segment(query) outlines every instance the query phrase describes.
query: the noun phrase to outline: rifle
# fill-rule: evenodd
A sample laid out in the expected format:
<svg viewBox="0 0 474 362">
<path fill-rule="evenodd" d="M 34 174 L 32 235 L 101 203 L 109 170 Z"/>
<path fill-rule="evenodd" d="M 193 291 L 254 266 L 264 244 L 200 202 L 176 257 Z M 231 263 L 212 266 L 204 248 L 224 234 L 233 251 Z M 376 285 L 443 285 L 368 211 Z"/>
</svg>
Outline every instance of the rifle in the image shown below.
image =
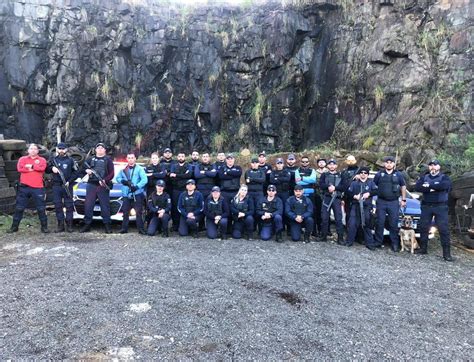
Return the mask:
<svg viewBox="0 0 474 362">
<path fill-rule="evenodd" d="M 109 192 L 110 190 L 110 188 L 104 180 L 98 173 L 98 172 L 91 167 L 87 162 L 86 160 L 84 163 L 87 168 L 91 170 L 94 175 L 99 181 L 102 187 L 102 184 L 104 185 L 103 187 L 105 187 Z"/>
<path fill-rule="evenodd" d="M 68 198 L 72 199 L 73 197 L 68 186 L 66 186 L 66 182 L 67 183 L 65 179 L 64 174 L 57 163 L 56 159 L 54 158 L 53 157 L 53 162 L 54 166 L 58 169 L 58 172 L 62 181 L 62 183 L 68 197 Z"/>
<path fill-rule="evenodd" d="M 330 211 L 332 205 L 337 196 L 337 192 L 335 190 L 332 195 L 331 199 L 328 205 L 327 206 L 327 211 Z"/>
<path fill-rule="evenodd" d="M 123 172 L 127 179 L 128 185 L 129 188 L 132 194 L 134 202 L 136 202 L 136 199 L 135 192 L 133 192 L 131 191 L 132 183 L 130 175 L 130 173 L 129 171 L 127 176 L 126 168 L 127 170 L 127 165 L 123 171 Z"/>
<path fill-rule="evenodd" d="M 364 229 L 365 225 L 365 221 L 364 204 L 364 200 L 361 192 L 359 200 L 360 215 L 361 219 L 361 224 Z"/>
</svg>

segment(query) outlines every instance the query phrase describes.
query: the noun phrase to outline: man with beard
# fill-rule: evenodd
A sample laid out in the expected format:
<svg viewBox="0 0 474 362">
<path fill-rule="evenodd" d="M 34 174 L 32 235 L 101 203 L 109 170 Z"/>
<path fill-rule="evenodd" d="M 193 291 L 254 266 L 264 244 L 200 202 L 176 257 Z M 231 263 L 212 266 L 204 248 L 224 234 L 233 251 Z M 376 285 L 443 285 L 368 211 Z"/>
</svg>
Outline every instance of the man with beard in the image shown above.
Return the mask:
<svg viewBox="0 0 474 362">
<path fill-rule="evenodd" d="M 293 195 L 293 191 L 296 184 L 295 179 L 295 174 L 298 167 L 296 163 L 296 158 L 294 154 L 289 154 L 286 160 L 285 170 L 289 171 L 290 173 L 289 194 L 291 196 Z"/>
<path fill-rule="evenodd" d="M 313 236 L 317 237 L 317 238 L 321 237 L 321 233 L 322 229 L 321 230 L 322 218 L 321 216 L 322 212 L 322 193 L 319 185 L 319 181 L 324 173 L 328 172 L 326 159 L 322 158 L 318 158 L 316 161 L 317 166 L 316 170 L 316 179 L 314 197 L 314 217 L 315 221 L 314 225 Z M 329 233 L 329 229 L 327 232 Z"/>
<path fill-rule="evenodd" d="M 351 208 L 351 204 L 353 200 L 346 191 L 347 191 L 353 180 L 357 178 L 359 167 L 357 166 L 357 162 L 356 158 L 352 155 L 347 155 L 345 162 L 348 167 L 341 172 L 342 181 L 345 189 L 343 199 L 344 205 L 346 228 L 348 225 L 349 216 Z"/>
<path fill-rule="evenodd" d="M 221 152 L 219 152 L 218 154 L 217 152 L 216 162 L 214 163 L 214 167 L 218 173 L 216 181 L 216 185 L 222 186 L 221 185 L 221 181 L 219 178 L 219 170 L 226 165 L 226 157 L 225 153 Z"/>
<path fill-rule="evenodd" d="M 173 227 L 174 231 L 178 231 L 180 220 L 179 212 L 177 208 L 178 204 L 178 200 L 180 196 L 186 189 L 186 185 L 187 181 L 191 178 L 191 173 L 189 165 L 186 161 L 185 154 L 184 152 L 178 152 L 176 163 L 175 162 L 171 167 L 170 173 L 169 177 L 172 184 L 172 213 Z"/>
<path fill-rule="evenodd" d="M 263 189 L 264 185 L 266 181 L 266 175 L 264 169 L 259 168 L 258 159 L 254 157 L 251 161 L 251 168 L 246 171 L 244 176 L 246 184 L 248 188 L 248 194 L 253 201 L 255 207 L 257 202 L 262 198 L 264 194 Z"/>
<path fill-rule="evenodd" d="M 160 161 L 161 169 L 166 172 L 166 175 L 164 179 L 166 186 L 166 190 L 165 190 L 171 197 L 172 193 L 172 183 L 170 179 L 171 167 L 177 162 L 173 160 L 173 156 L 172 152 L 170 148 L 165 148 L 163 151 L 163 155 Z"/>
<path fill-rule="evenodd" d="M 191 174 L 191 178 L 194 178 L 195 172 L 195 170 L 199 165 L 200 164 L 199 157 L 200 156 L 198 151 L 194 150 L 191 155 L 191 160 L 189 163 L 190 170 Z"/>
<path fill-rule="evenodd" d="M 78 167 L 76 161 L 67 155 L 67 147 L 65 143 L 58 143 L 56 150 L 56 156 L 50 160 L 46 172 L 53 174 L 52 183 L 53 199 L 58 226 L 56 232 L 65 232 L 65 223 L 67 232 L 72 232 L 74 207 L 72 195 L 73 195 L 73 182 L 78 176 Z M 64 208 L 66 211 L 66 215 L 64 215 Z"/>
<path fill-rule="evenodd" d="M 263 151 L 259 153 L 258 158 L 258 168 L 262 170 L 265 174 L 264 191 L 267 187 L 269 183 L 269 179 L 272 168 L 270 164 L 266 162 L 267 160 L 265 151 Z"/>
</svg>

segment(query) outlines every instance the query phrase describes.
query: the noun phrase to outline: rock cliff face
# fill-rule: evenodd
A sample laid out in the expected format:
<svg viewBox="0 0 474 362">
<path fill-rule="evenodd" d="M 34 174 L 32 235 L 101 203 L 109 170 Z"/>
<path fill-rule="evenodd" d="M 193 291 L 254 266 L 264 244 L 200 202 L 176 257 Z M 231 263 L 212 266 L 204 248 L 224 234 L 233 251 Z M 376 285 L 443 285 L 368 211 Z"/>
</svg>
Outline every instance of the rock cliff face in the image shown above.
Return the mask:
<svg viewBox="0 0 474 362">
<path fill-rule="evenodd" d="M 88 148 L 101 139 L 122 152 L 131 147 L 146 153 L 167 146 L 189 150 L 241 149 L 301 150 L 338 137 L 337 147 L 363 148 L 379 152 L 399 152 L 404 162 L 411 164 L 436 154 L 439 147 L 458 147 L 473 130 L 472 111 L 472 5 L 467 1 L 395 1 L 395 6 L 380 6 L 379 1 L 317 1 L 312 5 L 287 7 L 274 3 L 258 7 L 217 6 L 197 8 L 131 4 L 117 0 L 9 0 L 0 4 L 0 55 L 3 66 L 0 72 L 0 128 L 6 136 L 53 144 L 59 131 L 63 140 Z"/>
</svg>

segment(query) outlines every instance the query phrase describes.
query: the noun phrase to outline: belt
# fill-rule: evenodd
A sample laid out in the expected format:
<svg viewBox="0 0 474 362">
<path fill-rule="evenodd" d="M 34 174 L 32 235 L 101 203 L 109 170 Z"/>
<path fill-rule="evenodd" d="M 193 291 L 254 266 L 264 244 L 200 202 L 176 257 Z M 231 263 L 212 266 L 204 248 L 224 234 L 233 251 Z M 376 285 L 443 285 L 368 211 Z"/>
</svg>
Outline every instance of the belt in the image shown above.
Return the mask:
<svg viewBox="0 0 474 362">
<path fill-rule="evenodd" d="M 446 202 L 422 202 L 421 205 L 424 206 L 441 206 L 446 205 Z"/>
</svg>

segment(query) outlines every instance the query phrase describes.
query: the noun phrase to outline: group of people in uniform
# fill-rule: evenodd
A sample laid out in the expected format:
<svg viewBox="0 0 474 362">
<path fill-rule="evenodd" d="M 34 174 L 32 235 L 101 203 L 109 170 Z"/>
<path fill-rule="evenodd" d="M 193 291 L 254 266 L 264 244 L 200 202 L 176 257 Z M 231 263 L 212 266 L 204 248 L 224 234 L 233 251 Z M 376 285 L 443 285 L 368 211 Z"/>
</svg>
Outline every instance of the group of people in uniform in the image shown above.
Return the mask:
<svg viewBox="0 0 474 362">
<path fill-rule="evenodd" d="M 373 251 L 382 246 L 385 226 L 389 231 L 391 248 L 395 253 L 401 249 L 398 231 L 399 214 L 406 206 L 406 185 L 404 177 L 395 167 L 395 160 L 391 155 L 383 158 L 384 168 L 370 179 L 368 167 L 358 166 L 354 155 L 347 156 L 345 162 L 348 167 L 339 172 L 336 159 L 316 159 L 314 169 L 308 156 L 302 156 L 299 161 L 293 153 L 285 158 L 277 158 L 274 166 L 268 163 L 265 152 L 252 159 L 245 173 L 232 154 L 218 153 L 214 163 L 209 154 L 193 151 L 188 162 L 185 153 L 179 152 L 174 160 L 171 148 L 164 149 L 160 159 L 158 152 L 151 155 L 149 164 L 144 167 L 137 164 L 136 153 L 127 153 L 127 165 L 115 176 L 113 160 L 107 155 L 105 143 L 98 143 L 95 148 L 95 155 L 86 159 L 80 169 L 67 152 L 67 146 L 60 142 L 56 148 L 56 156 L 48 161 L 38 155 L 38 145 L 30 144 L 27 155 L 20 158 L 17 168 L 20 175 L 16 206 L 10 233 L 17 231 L 29 199 L 34 198 L 43 233 L 48 233 L 43 176 L 45 172 L 52 174 L 53 197 L 58 224 L 57 232 L 73 232 L 73 183 L 88 174 L 84 207 L 84 224 L 80 230 L 81 234 L 91 230 L 94 206 L 98 200 L 106 233 L 112 233 L 109 195 L 113 179 L 121 185 L 123 218 L 120 233 L 128 233 L 130 210 L 135 209 L 137 231 L 141 234 L 153 236 L 160 233 L 165 237 L 169 236 L 170 220 L 174 231 L 180 235 L 197 237 L 199 232 L 205 230 L 207 237 L 223 239 L 227 237 L 253 239 L 256 232 L 263 241 L 275 237 L 276 242 L 282 242 L 285 228 L 291 240 L 307 243 L 311 240 L 325 242 L 330 234 L 330 216 L 333 212 L 338 244 L 352 247 L 358 235 L 362 235 L 367 248 Z M 441 172 L 438 159 L 429 162 L 429 172 L 418 179 L 415 189 L 423 194 L 421 220 L 420 254 L 427 254 L 428 233 L 434 219 L 439 230 L 444 260 L 451 261 L 447 202 L 451 184 L 450 178 Z M 374 226 L 373 207 L 374 203 L 376 212 Z M 346 216 L 344 227 L 343 208 Z"/>
</svg>

